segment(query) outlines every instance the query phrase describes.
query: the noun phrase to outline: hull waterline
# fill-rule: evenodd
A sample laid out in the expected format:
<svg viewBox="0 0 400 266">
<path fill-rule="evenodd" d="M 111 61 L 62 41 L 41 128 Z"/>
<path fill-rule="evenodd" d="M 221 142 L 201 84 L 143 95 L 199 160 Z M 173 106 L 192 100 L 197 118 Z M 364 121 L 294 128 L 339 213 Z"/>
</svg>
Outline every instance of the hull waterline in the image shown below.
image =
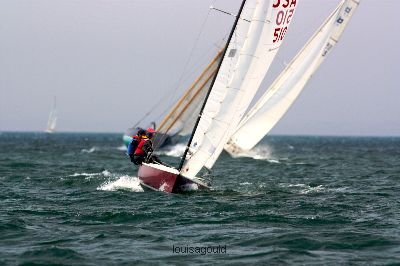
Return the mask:
<svg viewBox="0 0 400 266">
<path fill-rule="evenodd" d="M 200 190 L 211 189 L 208 185 L 198 180 L 193 180 L 180 175 L 178 170 L 176 169 L 156 164 L 149 164 L 143 163 L 139 168 L 138 172 L 138 176 L 140 181 L 142 185 L 153 190 L 165 192 L 170 193 L 179 193 L 184 192 L 190 190 Z"/>
</svg>

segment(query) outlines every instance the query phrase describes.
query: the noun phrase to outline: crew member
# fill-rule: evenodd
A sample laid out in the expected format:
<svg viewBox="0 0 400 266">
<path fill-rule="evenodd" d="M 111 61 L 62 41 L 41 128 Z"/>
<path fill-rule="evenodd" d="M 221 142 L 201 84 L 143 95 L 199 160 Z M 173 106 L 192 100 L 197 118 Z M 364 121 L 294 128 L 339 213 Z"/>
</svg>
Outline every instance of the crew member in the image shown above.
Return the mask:
<svg viewBox="0 0 400 266">
<path fill-rule="evenodd" d="M 140 128 L 139 128 L 136 134 L 137 135 L 132 136 L 132 140 L 129 144 L 127 150 L 127 152 L 130 158 L 131 162 L 136 164 L 134 159 L 134 155 L 137 148 L 142 138 L 146 136 L 146 132 L 144 129 Z"/>
<path fill-rule="evenodd" d="M 153 153 L 154 150 L 152 141 L 151 139 L 153 138 L 155 131 L 153 128 L 148 128 L 146 131 L 146 135 L 142 136 L 141 140 L 138 145 L 134 153 L 134 162 L 139 165 L 143 163 L 143 162 L 150 163 L 154 163 L 163 164 L 159 158 L 155 155 Z"/>
</svg>

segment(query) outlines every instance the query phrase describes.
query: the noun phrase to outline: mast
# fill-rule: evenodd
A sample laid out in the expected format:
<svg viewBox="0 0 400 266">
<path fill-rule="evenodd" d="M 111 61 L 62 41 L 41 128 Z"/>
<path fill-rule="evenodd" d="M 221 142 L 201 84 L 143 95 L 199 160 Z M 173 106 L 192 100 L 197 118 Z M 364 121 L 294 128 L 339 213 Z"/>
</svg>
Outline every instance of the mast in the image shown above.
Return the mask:
<svg viewBox="0 0 400 266">
<path fill-rule="evenodd" d="M 181 111 L 167 128 L 165 131 L 165 132 L 169 132 L 169 131 L 174 125 L 181 117 L 182 115 L 187 109 L 196 97 L 198 97 L 198 96 L 209 80 L 211 79 L 212 75 L 216 75 L 216 71 L 213 71 L 211 76 L 206 79 L 201 85 L 200 87 L 195 93 L 192 99 L 185 105 L 184 106 Z M 163 125 L 159 127 L 159 130 L 161 130 L 164 125 L 163 123 Z"/>
<path fill-rule="evenodd" d="M 245 4 L 247 0 L 243 0 L 242 2 L 234 23 L 233 25 L 223 53 L 222 58 L 218 65 L 216 73 L 214 76 L 202 106 L 194 127 L 182 158 L 180 164 L 177 171 L 181 171 L 182 168 L 184 163 L 196 130 L 199 123 L 208 99 L 213 87 L 217 77 L 219 71 L 224 60 L 228 47 L 228 46 L 231 41 L 242 12 Z"/>
</svg>

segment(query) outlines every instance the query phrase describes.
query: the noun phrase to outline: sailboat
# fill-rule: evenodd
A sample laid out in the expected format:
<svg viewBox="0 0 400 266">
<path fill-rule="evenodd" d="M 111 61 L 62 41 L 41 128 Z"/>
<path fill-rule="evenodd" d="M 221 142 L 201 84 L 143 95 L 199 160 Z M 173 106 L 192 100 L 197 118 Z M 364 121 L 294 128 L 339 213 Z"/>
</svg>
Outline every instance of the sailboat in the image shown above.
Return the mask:
<svg viewBox="0 0 400 266">
<path fill-rule="evenodd" d="M 359 4 L 360 0 L 343 0 L 328 17 L 304 46 L 265 92 L 243 119 L 225 147 L 225 150 L 233 156 L 244 155 L 256 145 L 275 125 L 283 116 L 297 98 L 309 80 L 325 59 L 332 49 L 338 42 L 340 37 Z"/>
<path fill-rule="evenodd" d="M 46 129 L 45 130 L 46 133 L 52 133 L 54 132 L 56 128 L 57 118 L 56 101 L 56 97 L 54 97 L 53 102 L 53 103 L 49 116 Z"/>
<path fill-rule="evenodd" d="M 244 0 L 241 4 L 218 67 L 202 106 L 179 166 L 175 168 L 151 163 L 144 163 L 139 167 L 138 176 L 142 185 L 152 189 L 171 193 L 178 193 L 184 191 L 189 187 L 193 189 L 210 189 L 209 185 L 196 176 L 204 167 L 210 170 L 223 150 L 224 146 L 238 125 L 253 98 L 283 41 L 286 32 L 291 22 L 297 6 L 298 0 L 286 1 Z"/>
<path fill-rule="evenodd" d="M 214 77 L 224 49 L 220 49 L 217 54 L 206 67 L 203 71 L 173 106 L 158 126 L 153 122 L 151 125 L 143 128 L 151 127 L 156 130 L 155 136 L 153 138 L 153 144 L 156 149 L 168 144 L 172 142 L 172 138 L 178 135 L 183 136 L 189 135 L 194 126 L 196 119 L 201 107 L 201 104 L 204 100 L 213 77 Z M 132 136 L 137 134 L 138 127 L 135 126 L 127 130 L 123 137 L 124 144 L 128 146 L 132 139 Z"/>
</svg>

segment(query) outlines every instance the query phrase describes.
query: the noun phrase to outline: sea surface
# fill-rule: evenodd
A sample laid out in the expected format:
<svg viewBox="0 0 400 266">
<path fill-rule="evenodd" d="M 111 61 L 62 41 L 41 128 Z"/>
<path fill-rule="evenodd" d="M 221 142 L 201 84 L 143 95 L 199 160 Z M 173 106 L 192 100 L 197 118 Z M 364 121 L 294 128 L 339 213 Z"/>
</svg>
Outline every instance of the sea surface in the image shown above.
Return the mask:
<svg viewBox="0 0 400 266">
<path fill-rule="evenodd" d="M 264 139 L 255 152 L 248 157 L 232 158 L 224 152 L 213 169 L 213 189 L 209 191 L 192 191 L 179 195 L 143 190 L 136 176 L 136 167 L 126 157 L 121 134 L 23 133 L 2 132 L 0 136 L 0 265 L 240 265 L 400 265 L 400 138 L 313 137 L 271 136 Z M 168 163 L 177 165 L 183 145 L 176 145 L 161 152 L 161 158 Z"/>
</svg>

